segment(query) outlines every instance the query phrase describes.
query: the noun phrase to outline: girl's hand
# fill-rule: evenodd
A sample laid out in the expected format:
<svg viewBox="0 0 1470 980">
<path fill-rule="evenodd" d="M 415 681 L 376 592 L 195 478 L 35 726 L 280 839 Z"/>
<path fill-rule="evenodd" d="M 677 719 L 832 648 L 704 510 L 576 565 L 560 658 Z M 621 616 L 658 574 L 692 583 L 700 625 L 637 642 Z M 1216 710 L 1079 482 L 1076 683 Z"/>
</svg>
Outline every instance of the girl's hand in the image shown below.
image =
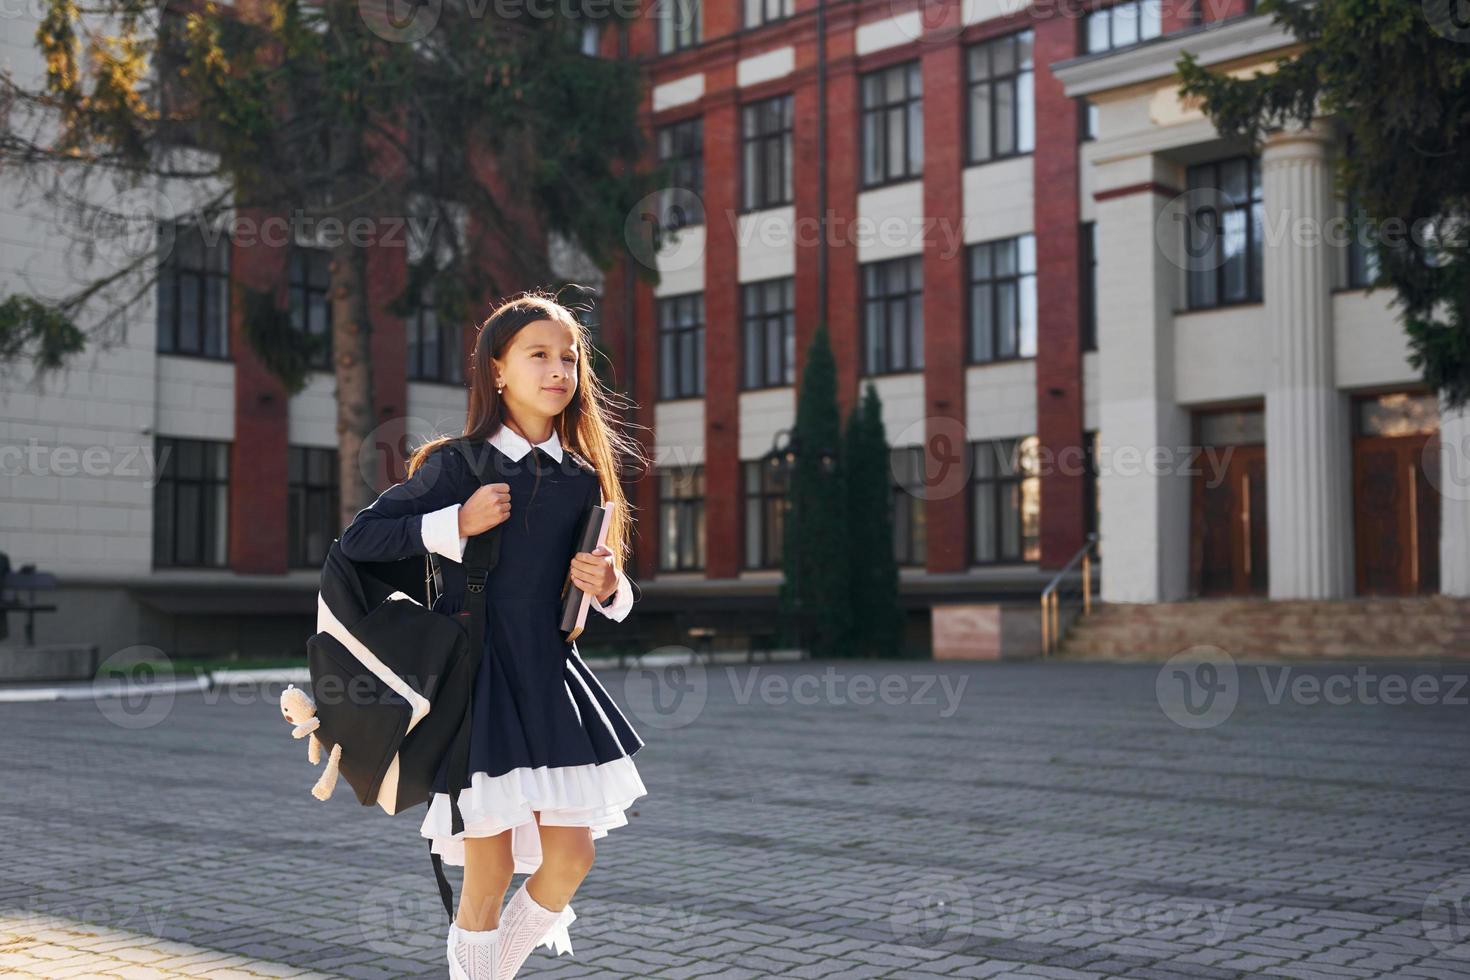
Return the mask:
<svg viewBox="0 0 1470 980">
<path fill-rule="evenodd" d="M 599 545 L 593 553 L 580 552 L 575 555 L 570 565 L 570 575 L 574 585 L 601 601 L 615 591 L 617 584 L 617 576 L 614 564 L 612 551 L 604 545 Z"/>
<path fill-rule="evenodd" d="M 459 536 L 470 537 L 484 532 L 508 519 L 511 511 L 510 488 L 508 483 L 494 483 L 481 486 L 460 508 L 458 514 Z"/>
</svg>

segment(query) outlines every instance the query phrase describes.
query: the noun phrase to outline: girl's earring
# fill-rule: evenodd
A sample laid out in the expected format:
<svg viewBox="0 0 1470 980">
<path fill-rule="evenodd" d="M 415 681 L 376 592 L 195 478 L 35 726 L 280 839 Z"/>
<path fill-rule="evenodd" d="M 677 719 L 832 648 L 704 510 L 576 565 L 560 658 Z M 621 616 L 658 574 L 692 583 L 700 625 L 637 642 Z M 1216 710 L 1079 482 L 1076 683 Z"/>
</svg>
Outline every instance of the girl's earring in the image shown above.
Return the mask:
<svg viewBox="0 0 1470 980">
<path fill-rule="evenodd" d="M 499 381 L 496 386 L 498 396 L 503 394 L 505 386 L 503 381 Z"/>
</svg>

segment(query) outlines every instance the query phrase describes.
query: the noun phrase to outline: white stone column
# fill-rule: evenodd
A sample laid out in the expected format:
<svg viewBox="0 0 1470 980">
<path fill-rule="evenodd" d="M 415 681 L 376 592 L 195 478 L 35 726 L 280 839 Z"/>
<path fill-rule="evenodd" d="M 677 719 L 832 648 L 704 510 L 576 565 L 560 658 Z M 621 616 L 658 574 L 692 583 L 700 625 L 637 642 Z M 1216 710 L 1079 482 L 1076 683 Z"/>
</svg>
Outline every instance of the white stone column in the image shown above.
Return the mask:
<svg viewBox="0 0 1470 980">
<path fill-rule="evenodd" d="M 1331 249 L 1323 242 L 1324 224 L 1331 215 L 1330 129 L 1320 121 L 1309 129 L 1283 132 L 1267 138 L 1261 160 L 1264 213 L 1263 286 L 1270 366 L 1265 402 L 1269 593 L 1272 598 L 1337 598 L 1352 592 L 1352 529 L 1349 413 L 1346 396 L 1337 390 L 1334 376 Z"/>
<path fill-rule="evenodd" d="M 1178 166 L 1150 153 L 1097 164 L 1098 322 L 1099 496 L 1102 599 L 1107 602 L 1156 602 L 1182 599 L 1188 591 L 1189 493 L 1188 459 L 1179 458 L 1190 442 L 1189 416 L 1177 403 L 1174 382 L 1174 311 L 1181 281 L 1182 223 L 1178 219 L 1183 173 Z"/>
<path fill-rule="evenodd" d="M 1438 444 L 1431 442 L 1431 452 L 1438 450 L 1436 485 L 1441 503 L 1440 565 L 1440 593 L 1451 596 L 1470 597 L 1470 405 L 1451 412 L 1441 398 Z"/>
</svg>

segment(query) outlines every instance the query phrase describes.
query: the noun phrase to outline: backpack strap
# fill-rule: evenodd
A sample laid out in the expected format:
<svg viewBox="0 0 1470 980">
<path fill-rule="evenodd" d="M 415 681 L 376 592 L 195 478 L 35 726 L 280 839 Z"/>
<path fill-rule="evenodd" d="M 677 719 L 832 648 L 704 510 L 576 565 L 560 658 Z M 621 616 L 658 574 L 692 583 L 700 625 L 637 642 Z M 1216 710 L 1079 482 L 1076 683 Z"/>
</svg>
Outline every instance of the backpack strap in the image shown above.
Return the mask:
<svg viewBox="0 0 1470 980">
<path fill-rule="evenodd" d="M 460 792 L 469 784 L 468 761 L 471 736 L 471 709 L 478 666 L 483 655 L 488 615 L 486 588 L 489 573 L 498 562 L 502 526 L 498 525 L 486 532 L 470 537 L 466 545 L 463 562 L 466 573 L 464 608 L 469 613 L 467 630 L 471 654 L 467 683 L 470 693 L 465 712 L 448 751 L 447 784 L 451 810 L 451 834 L 463 833 L 464 823 L 458 800 Z M 477 446 L 462 438 L 451 442 L 465 459 L 481 484 L 495 482 L 495 475 L 483 443 Z M 453 920 L 452 891 L 443 870 L 441 855 L 433 854 L 430 840 L 431 857 L 442 902 Z"/>
</svg>

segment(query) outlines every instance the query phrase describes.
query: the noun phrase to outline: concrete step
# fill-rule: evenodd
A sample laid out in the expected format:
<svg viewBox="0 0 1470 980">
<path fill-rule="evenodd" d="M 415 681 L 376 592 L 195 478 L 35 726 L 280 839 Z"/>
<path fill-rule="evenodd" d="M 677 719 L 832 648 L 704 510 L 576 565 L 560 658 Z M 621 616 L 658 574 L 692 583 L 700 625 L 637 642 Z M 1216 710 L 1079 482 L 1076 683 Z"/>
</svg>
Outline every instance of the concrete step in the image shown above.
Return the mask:
<svg viewBox="0 0 1470 980">
<path fill-rule="evenodd" d="M 1419 597 L 1314 600 L 1220 599 L 1158 604 L 1099 604 L 1090 616 L 1075 623 L 1065 637 L 1060 655 L 1072 658 L 1166 657 L 1192 646 L 1212 645 L 1232 654 L 1301 657 L 1470 657 L 1470 600 L 1435 596 Z"/>
</svg>

